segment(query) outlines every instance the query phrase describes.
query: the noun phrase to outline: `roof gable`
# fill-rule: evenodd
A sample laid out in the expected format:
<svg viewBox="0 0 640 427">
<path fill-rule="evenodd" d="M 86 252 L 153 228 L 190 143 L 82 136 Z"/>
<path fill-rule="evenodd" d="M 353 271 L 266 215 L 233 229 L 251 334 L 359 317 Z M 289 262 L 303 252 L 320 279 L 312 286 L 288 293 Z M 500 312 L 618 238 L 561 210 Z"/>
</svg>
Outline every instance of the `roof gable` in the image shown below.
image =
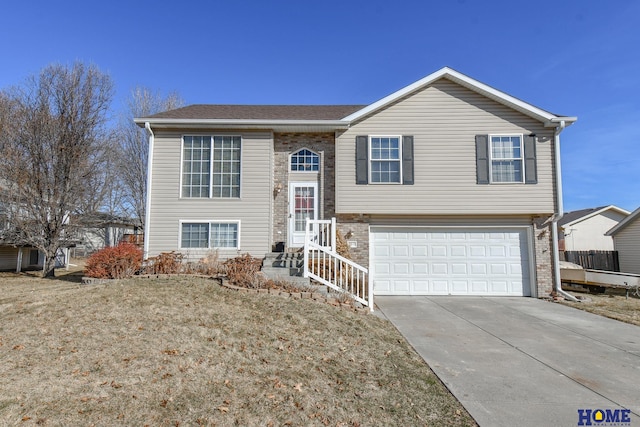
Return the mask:
<svg viewBox="0 0 640 427">
<path fill-rule="evenodd" d="M 558 225 L 562 227 L 567 227 L 590 218 L 600 214 L 606 211 L 611 210 L 619 213 L 625 215 L 629 215 L 629 212 L 624 209 L 618 207 L 613 205 L 608 205 L 594 208 L 590 208 L 574 211 L 568 212 L 564 214 L 560 221 L 558 221 Z"/>
<path fill-rule="evenodd" d="M 578 119 L 574 117 L 568 117 L 557 115 L 541 109 L 469 77 L 448 67 L 445 67 L 383 98 L 350 115 L 343 118 L 346 121 L 352 122 L 373 114 L 405 97 L 410 95 L 432 84 L 439 79 L 445 78 L 463 86 L 473 91 L 514 109 L 547 125 L 555 127 L 559 121 L 564 121 L 566 125 L 570 125 Z"/>
<path fill-rule="evenodd" d="M 626 227 L 632 223 L 637 219 L 640 218 L 640 207 L 630 214 L 624 219 L 606 233 L 605 234 L 609 236 L 613 236 Z"/>
</svg>

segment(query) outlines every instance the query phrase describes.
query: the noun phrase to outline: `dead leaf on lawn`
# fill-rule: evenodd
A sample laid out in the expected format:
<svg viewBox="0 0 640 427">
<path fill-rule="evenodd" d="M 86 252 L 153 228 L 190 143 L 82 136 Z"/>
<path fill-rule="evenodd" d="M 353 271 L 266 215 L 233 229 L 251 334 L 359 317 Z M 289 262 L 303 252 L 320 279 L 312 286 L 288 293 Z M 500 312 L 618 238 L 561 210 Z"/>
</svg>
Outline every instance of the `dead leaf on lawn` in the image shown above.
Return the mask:
<svg viewBox="0 0 640 427">
<path fill-rule="evenodd" d="M 19 351 L 24 349 L 25 347 L 22 345 L 15 345 L 13 348 L 13 350 L 15 350 Z"/>
<path fill-rule="evenodd" d="M 224 406 L 219 406 L 217 409 L 221 412 L 223 413 L 227 413 L 229 410 L 229 408 Z"/>
</svg>

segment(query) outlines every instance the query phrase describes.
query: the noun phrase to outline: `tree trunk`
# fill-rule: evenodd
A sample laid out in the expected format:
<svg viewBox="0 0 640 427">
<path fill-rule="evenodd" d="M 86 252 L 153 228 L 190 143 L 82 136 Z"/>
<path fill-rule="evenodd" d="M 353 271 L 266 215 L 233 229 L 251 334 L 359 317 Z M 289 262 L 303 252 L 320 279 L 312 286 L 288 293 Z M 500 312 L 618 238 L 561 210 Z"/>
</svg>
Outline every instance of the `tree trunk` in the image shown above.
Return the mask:
<svg viewBox="0 0 640 427">
<path fill-rule="evenodd" d="M 42 278 L 51 278 L 55 277 L 55 270 L 56 252 L 58 251 L 54 251 L 51 254 L 50 251 L 45 251 L 45 261 L 42 274 Z"/>
</svg>

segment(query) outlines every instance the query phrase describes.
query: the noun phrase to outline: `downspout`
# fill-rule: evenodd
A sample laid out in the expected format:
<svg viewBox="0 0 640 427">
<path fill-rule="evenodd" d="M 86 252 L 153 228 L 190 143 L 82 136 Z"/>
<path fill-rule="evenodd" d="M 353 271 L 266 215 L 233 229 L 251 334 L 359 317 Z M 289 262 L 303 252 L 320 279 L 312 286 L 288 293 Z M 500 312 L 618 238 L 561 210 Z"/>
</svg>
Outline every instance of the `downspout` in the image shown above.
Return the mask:
<svg viewBox="0 0 640 427">
<path fill-rule="evenodd" d="M 154 144 L 154 135 L 149 122 L 145 122 L 145 128 L 149 133 L 149 144 L 147 164 L 147 172 L 146 193 L 145 210 L 144 239 L 143 253 L 145 261 L 148 257 L 149 251 L 149 229 L 150 221 L 151 199 L 152 173 L 153 154 Z"/>
<path fill-rule="evenodd" d="M 554 274 L 554 291 L 559 295 L 571 301 L 578 302 L 581 301 L 561 289 L 561 280 L 558 240 L 558 222 L 564 215 L 562 184 L 561 172 L 560 149 L 560 134 L 566 126 L 565 120 L 561 120 L 555 129 L 554 136 L 554 144 L 556 164 L 556 177 L 557 211 L 552 218 L 552 244 L 553 252 Z"/>
</svg>

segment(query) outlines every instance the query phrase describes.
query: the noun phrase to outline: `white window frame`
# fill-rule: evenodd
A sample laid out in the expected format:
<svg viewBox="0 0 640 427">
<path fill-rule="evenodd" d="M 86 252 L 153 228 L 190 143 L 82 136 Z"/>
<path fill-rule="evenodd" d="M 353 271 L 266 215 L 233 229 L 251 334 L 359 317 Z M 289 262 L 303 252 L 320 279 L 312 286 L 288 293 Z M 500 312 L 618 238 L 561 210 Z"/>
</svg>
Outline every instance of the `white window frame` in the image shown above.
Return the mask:
<svg viewBox="0 0 640 427">
<path fill-rule="evenodd" d="M 239 200 L 242 198 L 243 184 L 243 170 L 242 165 L 244 156 L 243 154 L 244 140 L 241 134 L 232 134 L 218 133 L 214 134 L 192 133 L 181 135 L 180 167 L 179 190 L 179 198 L 192 200 L 203 199 Z M 183 178 L 184 156 L 184 143 L 185 137 L 202 137 L 202 136 L 211 138 L 210 143 L 209 176 L 209 195 L 205 197 L 193 197 L 183 196 Z M 213 196 L 214 156 L 214 141 L 215 137 L 236 137 L 240 138 L 240 159 L 239 182 L 239 192 L 238 196 L 227 197 Z"/>
<path fill-rule="evenodd" d="M 370 135 L 368 142 L 368 180 L 369 184 L 378 185 L 395 185 L 402 184 L 403 180 L 403 163 L 402 159 L 403 141 L 401 135 Z M 395 161 L 397 160 L 385 159 L 372 159 L 372 138 L 398 138 L 398 152 L 399 156 L 397 161 L 399 164 L 399 180 L 396 182 L 381 182 L 373 181 L 372 176 L 372 163 L 378 161 Z"/>
<path fill-rule="evenodd" d="M 313 150 L 307 147 L 303 147 L 289 154 L 288 161 L 288 173 L 310 173 L 319 174 L 321 167 L 321 158 L 320 154 Z M 314 171 L 315 170 L 292 170 L 292 159 L 298 152 L 305 150 L 310 152 L 318 158 L 318 170 Z"/>
<path fill-rule="evenodd" d="M 489 168 L 489 182 L 492 184 L 524 184 L 526 174 L 525 167 L 524 144 L 524 134 L 511 133 L 509 134 L 492 134 L 488 135 L 488 146 Z M 518 137 L 520 140 L 520 158 L 493 158 L 493 137 Z M 493 181 L 493 161 L 517 161 L 521 161 L 522 168 L 520 181 Z"/>
<path fill-rule="evenodd" d="M 186 250 L 195 251 L 200 250 L 204 251 L 211 250 L 240 250 L 241 246 L 241 220 L 199 220 L 179 220 L 178 247 L 181 250 Z M 208 244 L 206 248 L 183 247 L 182 240 L 183 224 L 208 224 Z M 213 247 L 211 243 L 211 232 L 213 224 L 237 224 L 237 246 L 233 247 Z"/>
</svg>

